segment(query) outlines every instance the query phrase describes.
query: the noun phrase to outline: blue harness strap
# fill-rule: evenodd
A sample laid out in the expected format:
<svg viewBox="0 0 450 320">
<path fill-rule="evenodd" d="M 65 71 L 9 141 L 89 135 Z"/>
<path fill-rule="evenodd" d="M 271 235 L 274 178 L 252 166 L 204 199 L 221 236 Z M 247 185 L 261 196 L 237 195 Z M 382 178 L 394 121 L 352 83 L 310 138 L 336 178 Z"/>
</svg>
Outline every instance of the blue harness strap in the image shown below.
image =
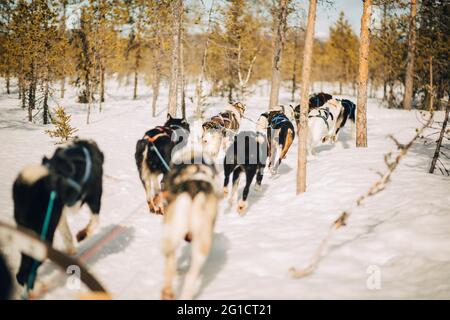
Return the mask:
<svg viewBox="0 0 450 320">
<path fill-rule="evenodd" d="M 289 121 L 289 119 L 283 114 L 278 114 L 274 116 L 271 121 L 271 125 L 269 125 L 273 128 L 275 128 L 281 124 L 281 123 Z"/>
<path fill-rule="evenodd" d="M 56 191 L 51 191 L 49 199 L 49 201 L 44 219 L 44 222 L 41 231 L 40 235 L 40 239 L 45 242 L 47 235 L 49 226 L 53 210 L 56 197 Z M 31 271 L 28 278 L 26 292 L 34 288 L 34 285 L 36 277 L 37 272 L 38 262 L 34 259 Z"/>
<path fill-rule="evenodd" d="M 152 144 L 152 145 L 151 149 L 155 151 L 155 152 L 166 169 L 168 171 L 170 171 L 170 167 L 169 166 L 160 153 L 158 149 L 154 144 L 155 143 L 151 142 Z"/>
</svg>

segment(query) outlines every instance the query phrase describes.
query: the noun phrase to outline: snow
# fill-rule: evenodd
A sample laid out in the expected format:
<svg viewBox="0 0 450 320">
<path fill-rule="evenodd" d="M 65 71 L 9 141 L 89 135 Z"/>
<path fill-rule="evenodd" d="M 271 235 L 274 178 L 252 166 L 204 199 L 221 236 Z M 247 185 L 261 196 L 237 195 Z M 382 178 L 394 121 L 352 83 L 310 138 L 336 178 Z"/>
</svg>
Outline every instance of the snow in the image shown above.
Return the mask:
<svg viewBox="0 0 450 320">
<path fill-rule="evenodd" d="M 355 201 L 378 177 L 377 172 L 385 169 L 383 157 L 386 152 L 395 150 L 395 146 L 386 136 L 391 133 L 401 142 L 408 142 L 415 134 L 415 128 L 420 126 L 418 113 L 381 108 L 379 99 L 368 99 L 368 148 L 356 149 L 347 126 L 336 144 L 319 147 L 317 156 L 308 160 L 307 193 L 295 196 L 297 139 L 293 144 L 286 159 L 280 167 L 278 176 L 265 175 L 261 192 L 250 189 L 248 213 L 241 217 L 223 200 L 216 224 L 212 251 L 203 271 L 198 299 L 415 299 L 419 298 L 450 299 L 450 182 L 448 177 L 427 172 L 435 146 L 416 142 L 392 176 L 392 181 L 384 191 L 370 198 L 351 215 L 347 226 L 337 231 L 331 241 L 329 249 L 315 273 L 308 277 L 296 280 L 289 277 L 288 270 L 291 266 L 304 267 L 333 222 L 343 210 L 352 207 Z M 75 103 L 75 90 L 68 91 L 65 99 L 58 100 L 72 115 L 72 124 L 79 129 L 79 137 L 95 139 L 105 155 L 105 174 L 100 225 L 93 238 L 79 245 L 80 252 L 120 223 L 124 228 L 123 233 L 87 262 L 87 266 L 117 299 L 159 299 L 162 285 L 164 260 L 161 251 L 162 217 L 149 213 L 134 161 L 135 143 L 148 129 L 165 121 L 167 90 L 163 89 L 158 105 L 158 116 L 151 119 L 151 91 L 143 86 L 138 89 L 142 93 L 138 100 L 131 100 L 131 88 L 110 82 L 103 113 L 96 108 L 93 112 L 90 125 L 86 124 L 86 106 Z M 51 155 L 56 146 L 44 132 L 46 126 L 27 123 L 25 111 L 19 108 L 16 95 L 1 94 L 0 99 L 0 138 L 2 142 L 0 177 L 2 184 L 0 191 L 1 220 L 13 223 L 12 183 L 24 165 L 40 162 L 43 155 Z M 247 117 L 255 120 L 267 107 L 268 101 L 263 87 L 246 99 Z M 60 286 L 46 295 L 45 299 L 72 299 L 78 296 L 65 285 L 60 276 Z M 181 281 L 187 270 L 189 261 L 189 244 L 183 244 L 179 254 L 178 264 Z M 69 222 L 74 233 L 88 222 L 87 208 L 83 208 L 80 214 L 72 216 Z M 225 108 L 226 99 L 209 98 L 208 117 Z M 380 272 L 380 289 L 373 289 L 367 285 L 372 267 Z M 48 263 L 40 269 L 40 281 L 51 281 L 55 269 Z M 12 267 L 17 269 L 19 254 L 8 247 L 6 252 Z M 289 103 L 290 94 L 288 89 L 282 91 L 281 103 Z M 254 130 L 255 124 L 245 119 L 240 128 Z M 188 99 L 188 116 L 194 108 Z M 61 248 L 61 241 L 57 238 L 54 246 Z M 435 117 L 442 120 L 443 114 L 438 112 Z"/>
</svg>

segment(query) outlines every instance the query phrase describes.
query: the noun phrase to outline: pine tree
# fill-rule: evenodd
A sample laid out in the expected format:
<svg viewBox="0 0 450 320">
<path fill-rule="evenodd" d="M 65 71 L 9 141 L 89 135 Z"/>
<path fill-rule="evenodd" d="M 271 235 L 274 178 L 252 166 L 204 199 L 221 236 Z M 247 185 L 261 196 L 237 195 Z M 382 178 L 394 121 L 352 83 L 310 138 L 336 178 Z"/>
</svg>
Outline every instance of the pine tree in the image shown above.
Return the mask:
<svg viewBox="0 0 450 320">
<path fill-rule="evenodd" d="M 66 142 L 71 139 L 75 138 L 74 134 L 79 130 L 71 126 L 71 115 L 67 114 L 65 110 L 62 106 L 58 106 L 55 111 L 55 116 L 52 120 L 52 124 L 54 125 L 54 129 L 45 131 L 50 137 L 55 138 L 59 138 L 59 141 L 56 143 L 62 143 Z"/>
<path fill-rule="evenodd" d="M 347 84 L 350 82 L 354 83 L 356 78 L 357 60 L 358 40 L 351 27 L 348 21 L 346 20 L 343 12 L 341 12 L 338 20 L 334 26 L 330 27 L 330 37 L 326 43 L 327 53 L 330 57 L 330 63 L 339 81 L 339 94 L 343 94 L 342 89 L 343 83 Z"/>
</svg>

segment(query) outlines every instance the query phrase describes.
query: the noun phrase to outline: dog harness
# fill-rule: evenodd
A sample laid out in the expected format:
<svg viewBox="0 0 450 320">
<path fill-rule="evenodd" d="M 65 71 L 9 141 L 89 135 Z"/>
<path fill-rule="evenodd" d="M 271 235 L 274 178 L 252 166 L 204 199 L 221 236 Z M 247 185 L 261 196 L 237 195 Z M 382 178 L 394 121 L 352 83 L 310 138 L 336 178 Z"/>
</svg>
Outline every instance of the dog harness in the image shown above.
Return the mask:
<svg viewBox="0 0 450 320">
<path fill-rule="evenodd" d="M 289 120 L 285 114 L 279 113 L 272 118 L 270 122 L 270 127 L 273 129 L 278 129 L 281 124 L 285 122 L 289 122 Z"/>
<path fill-rule="evenodd" d="M 144 137 L 147 141 L 151 143 L 151 150 L 155 151 L 156 154 L 167 171 L 170 171 L 170 167 L 163 157 L 154 143 L 157 139 L 163 136 L 167 136 L 171 138 L 171 134 L 174 131 L 170 128 L 160 126 L 153 128 L 156 129 L 160 132 L 153 136 L 151 136 L 145 135 Z M 176 142 L 171 139 L 171 144 L 176 144 L 174 143 Z"/>
<path fill-rule="evenodd" d="M 57 151 L 52 159 L 45 164 L 49 169 L 55 171 L 59 176 L 63 177 L 65 181 L 72 189 L 77 193 L 70 197 L 66 201 L 68 206 L 74 205 L 79 199 L 82 193 L 82 189 L 85 184 L 89 181 L 92 171 L 92 161 L 91 156 L 89 152 L 86 147 L 82 147 L 74 145 L 67 148 L 61 149 Z M 78 162 L 76 161 L 81 161 L 85 162 L 85 166 L 83 175 L 80 181 L 75 180 L 76 170 L 74 162 Z M 55 159 L 53 158 L 58 158 L 71 168 L 64 173 L 64 169 L 55 165 Z M 68 155 L 68 152 L 76 149 L 81 149 L 83 153 L 83 158 L 77 157 L 72 157 Z"/>
<path fill-rule="evenodd" d="M 327 129 L 329 130 L 329 126 L 328 121 L 327 121 L 330 116 L 331 120 L 334 120 L 334 118 L 328 107 L 324 108 L 321 108 L 315 109 L 320 113 L 316 115 L 309 115 L 308 118 L 318 117 L 324 120 L 325 124 L 327 125 Z"/>
</svg>

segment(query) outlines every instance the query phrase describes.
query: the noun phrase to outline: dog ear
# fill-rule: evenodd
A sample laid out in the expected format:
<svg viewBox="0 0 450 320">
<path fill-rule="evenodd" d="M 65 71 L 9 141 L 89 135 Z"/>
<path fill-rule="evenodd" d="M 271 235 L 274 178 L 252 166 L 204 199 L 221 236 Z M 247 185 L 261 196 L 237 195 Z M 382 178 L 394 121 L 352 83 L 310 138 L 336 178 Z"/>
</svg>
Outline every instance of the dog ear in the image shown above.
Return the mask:
<svg viewBox="0 0 450 320">
<path fill-rule="evenodd" d="M 169 112 L 167 115 L 167 120 L 173 119 L 172 118 L 172 117 Z"/>
<path fill-rule="evenodd" d="M 42 160 L 42 164 L 44 165 L 49 163 L 49 160 L 45 155 Z"/>
<path fill-rule="evenodd" d="M 185 117 L 184 116 L 181 120 L 182 123 L 184 124 L 188 124 L 188 123 Z"/>
</svg>

